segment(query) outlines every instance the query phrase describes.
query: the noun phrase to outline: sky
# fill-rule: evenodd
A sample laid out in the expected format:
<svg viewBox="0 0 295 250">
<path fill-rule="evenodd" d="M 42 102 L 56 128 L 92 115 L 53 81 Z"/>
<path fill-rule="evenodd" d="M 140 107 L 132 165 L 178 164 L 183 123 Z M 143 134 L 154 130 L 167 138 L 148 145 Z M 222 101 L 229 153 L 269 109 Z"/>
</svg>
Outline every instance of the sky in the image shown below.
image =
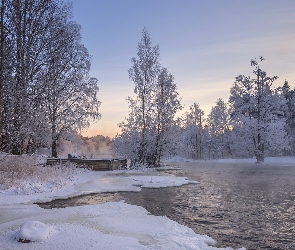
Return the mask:
<svg viewBox="0 0 295 250">
<path fill-rule="evenodd" d="M 128 115 L 129 109 L 126 100 L 128 96 L 134 96 L 134 83 L 129 79 L 128 70 L 131 66 L 131 58 L 136 56 L 137 46 L 141 39 L 142 29 L 146 27 L 151 37 L 153 45 L 159 45 L 161 64 L 173 75 L 178 88 L 178 92 L 182 98 L 183 112 L 187 111 L 194 102 L 198 103 L 207 115 L 219 97 L 228 102 L 230 89 L 238 75 L 253 76 L 249 60 L 263 56 L 266 60 L 261 63 L 261 67 L 270 76 L 279 76 L 278 80 L 274 83 L 274 87 L 282 86 L 286 78 L 292 88 L 295 88 L 295 0 L 249 0 L 245 1 L 233 0 L 109 0 L 73 0 L 73 20 L 82 26 L 82 41 L 92 56 L 92 65 L 90 75 L 98 79 L 99 90 L 98 97 L 101 102 L 100 110 L 102 117 L 98 122 L 92 123 L 88 131 L 82 134 L 86 136 L 101 135 L 113 137 L 121 131 L 118 126 Z"/>
</svg>

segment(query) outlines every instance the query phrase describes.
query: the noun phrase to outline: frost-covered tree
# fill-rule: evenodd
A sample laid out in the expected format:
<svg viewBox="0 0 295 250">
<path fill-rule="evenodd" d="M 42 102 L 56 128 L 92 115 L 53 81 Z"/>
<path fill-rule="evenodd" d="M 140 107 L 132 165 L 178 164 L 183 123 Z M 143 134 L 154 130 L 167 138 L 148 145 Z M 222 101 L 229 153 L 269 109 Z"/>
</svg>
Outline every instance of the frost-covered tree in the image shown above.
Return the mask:
<svg viewBox="0 0 295 250">
<path fill-rule="evenodd" d="M 285 153 L 294 155 L 295 143 L 295 89 L 291 89 L 289 83 L 285 79 L 283 86 L 278 88 L 277 91 L 282 95 L 285 97 L 287 104 L 287 108 L 285 112 L 286 121 L 287 125 L 287 132 L 290 137 L 290 141 L 291 149 L 285 152 Z"/>
<path fill-rule="evenodd" d="M 215 146 L 212 148 L 210 158 L 212 154 L 213 158 L 222 158 L 227 157 L 231 155 L 230 148 L 230 134 L 231 132 L 230 117 L 228 105 L 221 99 L 219 98 L 216 103 L 216 105 L 212 107 L 211 111 L 208 116 L 207 121 L 208 127 L 209 129 L 211 144 Z"/>
<path fill-rule="evenodd" d="M 170 149 L 171 134 L 170 131 L 175 124 L 174 120 L 176 112 L 181 109 L 180 100 L 174 80 L 173 76 L 169 73 L 167 69 L 161 66 L 159 60 L 159 46 L 153 46 L 151 40 L 150 35 L 144 27 L 142 34 L 142 38 L 137 47 L 137 57 L 132 59 L 132 65 L 129 71 L 129 76 L 135 85 L 134 93 L 137 94 L 135 98 L 127 97 L 130 109 L 129 114 L 125 121 L 119 125 L 123 132 L 115 138 L 114 145 L 115 152 L 119 155 L 127 158 L 132 159 L 132 163 L 146 163 L 152 165 L 158 165 L 161 157 Z M 128 149 L 124 149 L 122 145 L 128 145 Z"/>
<path fill-rule="evenodd" d="M 81 42 L 81 30 L 80 26 L 73 22 L 69 21 L 71 12 L 66 7 L 62 12 L 55 20 L 54 26 L 50 28 L 51 34 L 55 39 L 47 43 L 46 50 L 48 55 L 44 69 L 39 76 L 46 84 L 40 88 L 43 92 L 43 99 L 51 134 L 51 140 L 52 156 L 57 158 L 57 143 L 61 136 L 71 133 L 71 131 L 76 132 L 88 127 L 90 119 L 99 119 L 100 117 L 98 110 L 100 103 L 97 98 L 98 88 L 97 83 L 97 79 L 89 77 L 90 65 L 90 56 L 87 50 Z"/>
<path fill-rule="evenodd" d="M 44 49 L 45 45 L 50 38 L 48 31 L 48 27 L 52 24 L 53 17 L 59 4 L 55 1 L 43 0 L 36 1 L 28 0 L 5 0 L 1 2 L 1 27 L 1 43 L 2 67 L 1 71 L 5 73 L 2 82 L 2 123 L 2 143 L 5 148 L 15 154 L 19 154 L 23 152 L 25 143 L 29 141 L 30 135 L 32 130 L 31 125 L 34 121 L 33 117 L 36 111 L 35 104 L 36 103 L 34 89 L 35 91 L 36 75 L 43 65 L 43 60 L 46 56 Z"/>
<path fill-rule="evenodd" d="M 251 60 L 251 66 L 255 66 L 253 72 L 256 77 L 254 79 L 241 75 L 237 77 L 233 87 L 231 89 L 231 93 L 229 101 L 231 104 L 233 109 L 231 114 L 233 121 L 233 128 L 237 135 L 236 140 L 237 143 L 251 145 L 252 152 L 255 156 L 258 164 L 259 163 L 263 162 L 266 150 L 271 150 L 272 144 L 271 138 L 276 134 L 276 138 L 280 138 L 281 147 L 280 147 L 279 151 L 288 147 L 288 140 L 286 132 L 282 128 L 285 121 L 284 118 L 284 111 L 286 107 L 286 102 L 284 97 L 276 91 L 271 88 L 273 83 L 278 77 L 268 77 L 265 72 L 260 69 L 259 63 L 265 59 L 261 56 L 258 63 L 256 60 Z"/>
<path fill-rule="evenodd" d="M 182 155 L 189 158 L 198 159 L 204 159 L 204 146 L 205 141 L 203 136 L 204 132 L 205 119 L 204 112 L 197 103 L 192 104 L 190 107 L 190 111 L 184 114 L 181 119 L 181 128 L 182 126 L 181 136 L 180 151 Z"/>
<path fill-rule="evenodd" d="M 96 79 L 88 76 L 90 65 L 90 57 L 87 50 L 81 43 L 81 36 L 80 27 L 71 20 L 71 4 L 65 4 L 61 1 L 55 0 L 2 0 L 1 5 L 1 72 L 4 72 L 1 79 L 1 125 L 2 129 L 1 148 L 14 154 L 19 154 L 31 151 L 33 147 L 42 146 L 48 146 L 52 141 L 53 155 L 56 156 L 55 143 L 60 134 L 71 130 L 75 131 L 86 126 L 90 118 L 99 118 L 98 107 L 99 103 L 96 97 L 98 89 Z"/>
<path fill-rule="evenodd" d="M 158 79 L 154 93 L 154 120 L 155 140 L 153 148 L 152 157 L 152 164 L 157 166 L 160 162 L 160 160 L 164 153 L 172 150 L 171 146 L 174 144 L 172 142 L 174 138 L 171 138 L 173 129 L 176 124 L 175 121 L 175 116 L 178 111 L 182 109 L 181 102 L 180 104 L 181 99 L 177 91 L 177 87 L 174 81 L 174 77 L 170 74 L 166 68 L 162 68 L 159 74 Z"/>
<path fill-rule="evenodd" d="M 153 91 L 156 85 L 157 79 L 161 68 L 159 60 L 159 46 L 153 46 L 150 36 L 146 28 L 144 28 L 142 34 L 141 40 L 138 45 L 137 50 L 137 57 L 132 58 L 132 65 L 128 72 L 129 72 L 129 78 L 133 81 L 135 86 L 134 93 L 137 94 L 137 110 L 136 115 L 139 119 L 136 120 L 138 124 L 135 126 L 139 128 L 140 138 L 140 145 L 138 151 L 138 160 L 142 162 L 146 161 L 148 148 L 148 130 L 151 126 L 151 122 L 152 118 L 151 115 L 153 95 Z"/>
</svg>

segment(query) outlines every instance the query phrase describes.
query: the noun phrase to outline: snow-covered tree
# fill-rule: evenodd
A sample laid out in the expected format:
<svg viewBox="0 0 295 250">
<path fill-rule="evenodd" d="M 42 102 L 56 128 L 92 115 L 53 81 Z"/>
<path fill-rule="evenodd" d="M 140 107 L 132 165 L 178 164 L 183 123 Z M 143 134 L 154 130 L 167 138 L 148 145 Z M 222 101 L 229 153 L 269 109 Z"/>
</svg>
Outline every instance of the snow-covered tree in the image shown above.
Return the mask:
<svg viewBox="0 0 295 250">
<path fill-rule="evenodd" d="M 248 146 L 251 145 L 252 151 L 255 156 L 258 163 L 263 162 L 266 150 L 271 150 L 273 142 L 269 139 L 276 133 L 276 138 L 280 138 L 281 146 L 279 150 L 281 150 L 288 147 L 289 140 L 284 129 L 282 129 L 284 122 L 284 111 L 286 107 L 286 102 L 284 97 L 279 93 L 271 88 L 273 83 L 278 77 L 268 77 L 265 72 L 260 69 L 259 64 L 265 58 L 259 57 L 260 62 L 259 63 L 255 60 L 251 60 L 251 66 L 255 67 L 253 71 L 255 75 L 255 79 L 241 75 L 237 77 L 233 87 L 231 89 L 231 93 L 229 101 L 231 104 L 233 109 L 231 114 L 233 121 L 233 130 L 241 136 L 236 138 L 238 143 L 244 144 L 246 141 Z"/>
<path fill-rule="evenodd" d="M 230 135 L 231 131 L 230 118 L 229 110 L 226 103 L 221 99 L 219 98 L 216 103 L 215 107 L 212 107 L 211 111 L 208 116 L 207 121 L 208 126 L 209 130 L 211 143 L 214 147 L 211 151 L 214 158 L 222 158 L 227 157 L 231 155 L 230 148 Z"/>
<path fill-rule="evenodd" d="M 151 115 L 153 95 L 153 91 L 156 85 L 158 76 L 161 68 L 159 60 L 159 46 L 153 46 L 150 36 L 146 28 L 144 28 L 142 34 L 141 40 L 138 45 L 137 50 L 137 57 L 132 58 L 132 65 L 128 72 L 129 72 L 129 78 L 135 83 L 134 93 L 137 94 L 137 111 L 136 115 L 139 116 L 137 127 L 140 129 L 140 138 L 141 136 L 140 146 L 138 150 L 138 160 L 142 162 L 146 161 L 147 155 L 148 134 L 148 130 L 151 126 L 151 122 L 152 118 Z"/>
<path fill-rule="evenodd" d="M 164 155 L 164 150 L 168 151 L 172 145 L 171 139 L 173 128 L 175 125 L 175 116 L 178 111 L 182 109 L 182 107 L 180 103 L 181 99 L 177 91 L 177 87 L 174 81 L 174 77 L 170 74 L 166 68 L 162 68 L 159 74 L 157 83 L 156 87 L 154 91 L 154 121 L 155 139 L 154 146 L 152 154 L 152 164 L 157 166 L 160 162 L 160 158 Z"/>
<path fill-rule="evenodd" d="M 43 87 L 43 98 L 48 116 L 47 117 L 50 127 L 52 139 L 52 156 L 57 158 L 57 143 L 60 137 L 72 131 L 76 132 L 89 126 L 90 119 L 99 119 L 100 117 L 98 110 L 100 103 L 97 98 L 98 88 L 96 78 L 89 78 L 90 64 L 90 56 L 87 50 L 81 42 L 81 30 L 80 26 L 73 22 L 69 22 L 70 13 L 67 9 L 55 20 L 55 24 L 51 31 L 52 35 L 55 39 L 48 43 L 46 47 L 48 55 L 46 62 L 46 67 L 40 76 L 46 83 L 45 90 Z"/>
<path fill-rule="evenodd" d="M 71 16 L 71 4 L 65 4 L 61 1 L 55 0 L 1 0 L 1 44 L 0 48 L 1 56 L 1 69 L 2 75 L 0 88 L 1 92 L 1 148 L 16 155 L 26 152 L 32 147 L 41 146 L 48 146 L 52 140 L 53 155 L 56 156 L 55 144 L 60 134 L 86 127 L 90 118 L 99 119 L 98 107 L 99 103 L 96 96 L 98 89 L 96 79 L 88 76 L 90 65 L 90 57 L 87 50 L 81 43 L 81 33 L 79 25 L 70 20 Z"/>
<path fill-rule="evenodd" d="M 132 58 L 132 66 L 129 70 L 129 76 L 135 85 L 134 93 L 137 94 L 135 98 L 127 97 L 130 109 L 129 114 L 125 121 L 119 125 L 123 132 L 115 138 L 114 145 L 114 149 L 118 155 L 131 159 L 134 163 L 139 162 L 140 164 L 145 163 L 152 165 L 158 165 L 162 156 L 172 149 L 167 145 L 171 145 L 171 131 L 175 123 L 175 115 L 177 111 L 181 109 L 180 98 L 177 92 L 177 88 L 173 77 L 167 70 L 160 65 L 159 58 L 159 46 L 152 46 L 150 35 L 144 27 L 142 34 L 142 38 L 138 46 L 137 58 Z M 121 147 L 128 144 L 128 150 Z"/>
<path fill-rule="evenodd" d="M 181 124 L 182 130 L 180 135 L 181 139 L 180 141 L 179 150 L 183 156 L 190 158 L 197 159 L 204 159 L 204 146 L 205 141 L 203 136 L 204 132 L 205 120 L 204 112 L 197 103 L 192 104 L 190 107 L 190 111 L 184 114 L 181 119 Z"/>
<path fill-rule="evenodd" d="M 58 6 L 57 1 L 41 0 L 37 1 L 19 0 L 5 0 L 1 2 L 1 43 L 2 67 L 1 71 L 5 73 L 2 82 L 2 123 L 2 141 L 7 150 L 15 154 L 19 154 L 23 152 L 25 143 L 29 140 L 30 134 L 32 130 L 31 125 L 34 121 L 33 117 L 36 111 L 35 104 L 36 102 L 34 93 L 37 74 L 43 65 L 43 60 L 46 56 L 44 49 L 45 44 L 51 39 L 48 29 L 53 21 L 54 14 Z"/>
<path fill-rule="evenodd" d="M 285 97 L 287 104 L 287 108 L 285 112 L 286 121 L 287 125 L 287 132 L 290 138 L 290 141 L 291 149 L 285 152 L 286 154 L 290 154 L 294 155 L 295 143 L 295 89 L 291 89 L 289 83 L 285 79 L 283 86 L 278 88 L 277 91 L 282 95 Z"/>
</svg>

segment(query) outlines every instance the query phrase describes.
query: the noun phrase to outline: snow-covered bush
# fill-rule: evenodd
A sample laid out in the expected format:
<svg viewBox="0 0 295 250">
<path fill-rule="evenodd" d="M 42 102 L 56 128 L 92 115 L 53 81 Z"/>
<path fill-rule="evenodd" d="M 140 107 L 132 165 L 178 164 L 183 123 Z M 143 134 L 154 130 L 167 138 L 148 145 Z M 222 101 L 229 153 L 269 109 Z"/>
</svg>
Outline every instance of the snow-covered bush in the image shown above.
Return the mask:
<svg viewBox="0 0 295 250">
<path fill-rule="evenodd" d="M 42 166 L 37 163 L 35 158 L 31 156 L 23 155 L 21 156 L 6 156 L 0 160 L 0 189 L 4 190 L 8 190 L 14 193 L 21 194 L 25 194 L 40 193 L 46 191 L 54 190 L 60 188 L 69 184 L 76 178 L 77 174 L 83 172 L 88 171 L 87 169 L 77 168 L 75 164 L 71 163 L 63 164 L 59 164 L 51 166 Z"/>
</svg>

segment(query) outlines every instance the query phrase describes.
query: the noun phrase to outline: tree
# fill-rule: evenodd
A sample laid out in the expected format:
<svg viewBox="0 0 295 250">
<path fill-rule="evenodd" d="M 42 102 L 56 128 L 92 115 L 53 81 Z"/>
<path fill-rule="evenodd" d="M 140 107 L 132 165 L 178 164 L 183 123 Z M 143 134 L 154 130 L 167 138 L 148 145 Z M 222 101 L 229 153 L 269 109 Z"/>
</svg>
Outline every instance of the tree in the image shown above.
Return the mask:
<svg viewBox="0 0 295 250">
<path fill-rule="evenodd" d="M 2 145 L 6 150 L 16 154 L 20 154 L 25 151 L 24 147 L 28 140 L 33 130 L 32 125 L 35 122 L 34 117 L 36 113 L 35 85 L 37 80 L 36 76 L 43 65 L 43 61 L 46 56 L 44 48 L 50 37 L 48 30 L 53 21 L 54 14 L 58 8 L 57 1 L 41 0 L 37 1 L 27 0 L 3 0 L 1 8 L 4 19 L 2 22 L 2 36 L 1 34 L 2 52 L 2 69 L 5 73 L 2 82 L 2 121 Z"/>
<path fill-rule="evenodd" d="M 231 127 L 230 122 L 230 117 L 229 110 L 226 103 L 220 98 L 219 98 L 216 103 L 217 104 L 213 107 L 212 107 L 211 111 L 208 116 L 207 120 L 208 128 L 209 126 L 210 136 L 212 141 L 215 146 L 215 157 L 222 158 L 231 155 L 230 148 L 230 131 Z"/>
<path fill-rule="evenodd" d="M 53 27 L 51 27 L 51 34 L 54 39 L 49 42 L 46 47 L 48 56 L 46 62 L 46 66 L 39 77 L 46 83 L 45 88 L 42 85 L 43 98 L 48 116 L 47 117 L 50 127 L 52 139 L 52 156 L 57 158 L 57 143 L 61 136 L 72 132 L 76 132 L 89 126 L 90 119 L 95 120 L 101 118 L 98 109 L 100 103 L 97 98 L 97 94 L 99 89 L 97 85 L 97 79 L 89 77 L 90 65 L 90 56 L 86 48 L 81 43 L 81 30 L 80 26 L 73 22 L 68 21 L 71 12 L 67 9 L 60 15 L 56 19 Z"/>
<path fill-rule="evenodd" d="M 277 92 L 284 96 L 286 100 L 287 109 L 285 111 L 285 115 L 287 126 L 287 132 L 290 137 L 290 141 L 291 147 L 294 150 L 290 151 L 286 151 L 285 153 L 286 153 L 294 155 L 295 143 L 295 90 L 290 88 L 289 82 L 285 80 L 283 86 L 278 88 Z"/>
<path fill-rule="evenodd" d="M 185 113 L 181 119 L 182 127 L 181 135 L 182 139 L 181 138 L 182 145 L 180 151 L 182 151 L 185 157 L 197 159 L 204 159 L 204 153 L 203 151 L 204 147 L 204 140 L 203 136 L 205 121 L 204 112 L 197 103 L 190 106 L 190 111 Z"/>
<path fill-rule="evenodd" d="M 57 157 L 56 148 L 56 142 L 61 135 L 87 127 L 91 118 L 96 119 L 100 117 L 98 110 L 99 102 L 96 96 L 98 90 L 97 79 L 88 77 L 90 66 L 90 57 L 87 50 L 81 43 L 81 35 L 80 26 L 71 20 L 71 4 L 65 4 L 61 1 L 55 0 L 2 0 L 1 11 L 1 69 L 2 75 L 0 88 L 2 96 L 1 117 L 2 136 L 1 140 L 2 148 L 14 154 L 19 154 L 30 151 L 34 147 L 52 143 L 53 155 Z"/>
<path fill-rule="evenodd" d="M 167 70 L 160 65 L 159 58 L 159 46 L 152 46 L 150 36 L 144 27 L 142 34 L 142 38 L 138 46 L 137 58 L 132 58 L 132 65 L 129 71 L 129 76 L 135 85 L 134 93 L 137 94 L 135 98 L 127 97 L 130 109 L 129 114 L 125 121 L 119 125 L 123 132 L 115 138 L 114 147 L 117 154 L 132 159 L 132 163 L 155 165 L 159 164 L 161 158 L 168 150 L 171 138 L 169 132 L 175 124 L 174 120 L 176 112 L 181 109 L 180 98 L 177 92 L 177 88 L 173 77 Z M 122 149 L 122 145 L 128 145 L 129 150 Z"/>
<path fill-rule="evenodd" d="M 156 134 L 154 150 L 152 154 L 152 165 L 159 165 L 161 157 L 163 156 L 164 150 L 168 151 L 169 145 L 172 146 L 171 139 L 172 131 L 175 124 L 175 116 L 178 111 L 182 109 L 181 102 L 180 104 L 181 99 L 177 91 L 177 87 L 174 81 L 174 77 L 170 74 L 166 68 L 162 68 L 159 74 L 155 92 L 154 111 L 155 109 L 154 122 Z"/>
<path fill-rule="evenodd" d="M 147 151 L 147 131 L 150 126 L 151 119 L 150 114 L 152 107 L 153 91 L 156 85 L 157 78 L 160 71 L 159 54 L 159 46 L 152 46 L 151 38 L 146 28 L 144 28 L 142 33 L 142 37 L 141 41 L 138 45 L 137 50 L 137 58 L 132 58 L 132 65 L 128 72 L 129 72 L 129 78 L 135 83 L 134 93 L 137 94 L 138 114 L 141 118 L 137 120 L 139 123 L 141 138 L 139 152 L 138 156 L 139 162 L 144 162 L 148 156 L 146 155 Z"/>
<path fill-rule="evenodd" d="M 274 123 L 284 123 L 284 119 L 285 99 L 282 95 L 271 89 L 272 84 L 277 78 L 276 76 L 272 77 L 268 77 L 265 72 L 260 69 L 259 64 L 265 58 L 259 57 L 260 62 L 259 63 L 255 60 L 251 60 L 251 66 L 255 66 L 253 72 L 257 78 L 252 79 L 243 75 L 237 76 L 233 87 L 231 89 L 231 93 L 229 101 L 231 103 L 233 110 L 231 115 L 233 120 L 233 128 L 238 131 L 244 130 L 243 135 L 252 140 L 253 151 L 258 164 L 264 161 L 265 152 L 266 148 L 270 148 L 271 141 L 268 140 L 271 134 L 282 132 L 281 136 L 284 148 L 288 146 L 288 141 L 283 130 L 276 130 L 277 126 L 274 126 Z"/>
</svg>

